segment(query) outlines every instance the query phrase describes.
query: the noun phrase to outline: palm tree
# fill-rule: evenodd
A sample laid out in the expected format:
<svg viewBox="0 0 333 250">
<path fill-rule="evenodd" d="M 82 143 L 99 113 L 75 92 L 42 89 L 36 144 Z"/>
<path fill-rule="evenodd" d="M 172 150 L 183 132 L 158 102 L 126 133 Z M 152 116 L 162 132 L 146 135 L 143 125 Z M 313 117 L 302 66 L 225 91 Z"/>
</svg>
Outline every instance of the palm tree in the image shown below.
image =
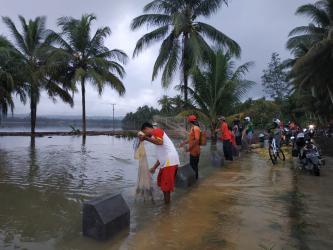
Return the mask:
<svg viewBox="0 0 333 250">
<path fill-rule="evenodd" d="M 110 27 L 100 27 L 93 35 L 91 30 L 92 22 L 96 20 L 95 15 L 90 14 L 81 16 L 81 19 L 75 19 L 71 17 L 63 17 L 58 19 L 58 25 L 62 28 L 61 33 L 57 33 L 53 32 L 50 37 L 50 41 L 55 42 L 60 48 L 57 54 L 58 58 L 62 58 L 67 67 L 67 77 L 74 87 L 78 82 L 81 86 L 82 102 L 82 112 L 83 132 L 86 133 L 86 107 L 85 103 L 86 83 L 89 82 L 95 86 L 101 96 L 106 84 L 116 91 L 122 96 L 125 92 L 125 88 L 121 79 L 125 76 L 125 71 L 122 65 L 126 63 L 128 58 L 123 51 L 116 49 L 111 50 L 104 45 L 104 40 L 110 36 L 111 32 Z"/>
<path fill-rule="evenodd" d="M 133 56 L 137 56 L 142 50 L 155 42 L 162 41 L 161 47 L 153 69 L 152 80 L 155 80 L 159 72 L 163 69 L 162 78 L 162 86 L 167 88 L 170 84 L 180 65 L 182 78 L 185 104 L 188 104 L 188 95 L 187 91 L 189 74 L 192 67 L 203 60 L 206 60 L 213 52 L 205 38 L 229 49 L 232 54 L 239 56 L 241 50 L 238 44 L 226 35 L 212 26 L 208 24 L 198 21 L 199 18 L 208 18 L 221 7 L 222 3 L 227 4 L 228 0 L 154 0 L 146 5 L 143 10 L 145 14 L 137 17 L 132 21 L 131 29 L 136 30 L 145 25 L 157 28 L 146 34 L 139 39 L 134 50 Z"/>
<path fill-rule="evenodd" d="M 158 101 L 158 103 L 161 107 L 161 111 L 162 113 L 168 115 L 166 114 L 170 114 L 172 113 L 174 108 L 172 104 L 172 98 L 168 97 L 167 95 L 163 95 Z"/>
<path fill-rule="evenodd" d="M 31 120 L 31 133 L 34 134 L 35 132 L 37 109 L 37 105 L 39 101 L 41 92 L 43 89 L 55 102 L 55 97 L 58 96 L 64 101 L 72 105 L 73 105 L 73 100 L 67 90 L 67 86 L 53 79 L 52 76 L 57 74 L 59 67 L 53 60 L 53 56 L 54 48 L 47 41 L 48 32 L 45 27 L 46 19 L 45 17 L 38 17 L 33 20 L 26 21 L 24 17 L 19 16 L 19 18 L 22 28 L 21 34 L 12 20 L 8 17 L 2 17 L 3 21 L 10 31 L 13 38 L 13 43 L 10 44 L 11 50 L 15 55 L 20 64 L 19 71 L 15 73 L 23 76 L 23 88 L 30 100 Z"/>
<path fill-rule="evenodd" d="M 332 70 L 333 62 L 332 58 L 333 54 L 333 0 L 320 0 L 316 2 L 317 3 L 304 5 L 299 8 L 296 13 L 309 17 L 313 21 L 309 25 L 295 28 L 290 34 L 292 36 L 287 43 L 287 47 L 292 50 L 299 48 L 300 44 L 307 44 L 309 49 L 306 53 L 294 62 L 292 73 L 296 87 L 304 89 L 310 89 L 314 97 L 319 96 L 326 96 L 330 99 L 330 104 L 333 105 L 333 75 Z"/>
<path fill-rule="evenodd" d="M 11 74 L 11 63 L 10 56 L 8 52 L 8 51 L 10 47 L 10 43 L 5 37 L 1 36 L 0 37 L 0 112 L 1 110 L 0 115 L 2 115 L 6 116 L 7 114 L 9 109 L 13 112 L 14 107 L 14 103 L 12 98 L 12 94 L 14 89 L 14 80 Z"/>
<path fill-rule="evenodd" d="M 198 67 L 193 70 L 192 75 L 193 88 L 188 87 L 189 93 L 193 101 L 196 108 L 193 110 L 186 111 L 186 113 L 197 113 L 202 118 L 208 122 L 211 132 L 212 142 L 216 143 L 217 135 L 215 131 L 218 125 L 218 117 L 223 114 L 225 116 L 230 115 L 236 104 L 240 102 L 242 97 L 246 94 L 249 88 L 255 84 L 255 83 L 244 78 L 249 69 L 253 64 L 253 62 L 248 62 L 236 68 L 235 64 L 232 60 L 232 56 L 229 52 L 225 53 L 221 50 L 217 50 L 214 56 L 209 63 L 201 71 Z"/>
<path fill-rule="evenodd" d="M 171 98 L 171 101 L 172 105 L 174 108 L 175 113 L 177 113 L 181 112 L 181 111 L 184 106 L 184 101 L 181 95 L 176 95 L 176 96 Z M 189 102 L 188 105 L 189 106 L 193 105 Z"/>
</svg>

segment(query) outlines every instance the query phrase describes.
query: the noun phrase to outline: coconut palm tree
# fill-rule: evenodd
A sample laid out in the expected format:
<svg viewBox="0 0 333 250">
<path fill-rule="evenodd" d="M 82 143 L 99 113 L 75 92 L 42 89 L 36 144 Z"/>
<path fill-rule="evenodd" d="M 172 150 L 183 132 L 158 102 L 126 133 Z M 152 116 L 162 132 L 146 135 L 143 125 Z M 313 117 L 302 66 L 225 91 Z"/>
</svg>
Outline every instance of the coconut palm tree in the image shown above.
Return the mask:
<svg viewBox="0 0 333 250">
<path fill-rule="evenodd" d="M 0 37 L 0 112 L 1 110 L 0 115 L 2 115 L 6 116 L 10 109 L 13 113 L 14 106 L 14 102 L 12 98 L 12 96 L 14 89 L 15 85 L 13 77 L 11 73 L 13 68 L 11 64 L 12 62 L 9 50 L 11 47 L 10 43 L 5 37 L 1 36 Z"/>
<path fill-rule="evenodd" d="M 170 114 L 172 113 L 174 108 L 172 104 L 172 98 L 168 97 L 170 96 L 164 95 L 158 100 L 158 103 L 161 107 L 161 112 L 164 114 Z"/>
<path fill-rule="evenodd" d="M 287 43 L 287 47 L 292 50 L 299 48 L 300 44 L 310 44 L 310 49 L 302 56 L 294 62 L 292 73 L 297 88 L 310 89 L 314 97 L 318 96 L 322 96 L 326 94 L 330 101 L 331 105 L 333 105 L 333 74 L 332 70 L 333 62 L 332 55 L 333 57 L 333 0 L 320 0 L 312 4 L 303 5 L 295 13 L 304 15 L 311 18 L 312 22 L 307 26 L 297 27 L 289 34 L 292 36 Z"/>
<path fill-rule="evenodd" d="M 205 38 L 229 49 L 230 53 L 239 56 L 241 50 L 238 44 L 226 35 L 209 24 L 198 21 L 201 18 L 208 18 L 220 8 L 223 3 L 227 4 L 228 0 L 154 0 L 146 5 L 143 10 L 145 14 L 136 17 L 132 22 L 131 29 L 136 30 L 145 25 L 149 28 L 154 27 L 155 29 L 141 37 L 137 42 L 133 56 L 137 56 L 142 50 L 155 42 L 162 41 L 158 56 L 155 62 L 152 75 L 152 80 L 155 80 L 161 70 L 163 69 L 162 78 L 162 86 L 166 88 L 171 84 L 173 78 L 180 66 L 181 70 L 181 76 L 184 87 L 184 95 L 185 103 L 188 104 L 188 96 L 187 91 L 189 74 L 192 67 L 203 60 L 207 59 L 213 51 Z"/>
<path fill-rule="evenodd" d="M 59 67 L 53 60 L 53 53 L 55 49 L 47 41 L 48 32 L 45 27 L 46 19 L 45 17 L 38 17 L 33 20 L 26 21 L 24 17 L 18 16 L 23 30 L 20 32 L 12 20 L 8 17 L 2 17 L 3 21 L 10 31 L 12 35 L 13 40 L 10 46 L 20 64 L 19 71 L 17 69 L 15 74 L 19 74 L 23 76 L 23 88 L 30 100 L 31 120 L 31 133 L 34 134 L 36 125 L 37 105 L 39 101 L 42 90 L 45 90 L 49 97 L 55 101 L 55 97 L 59 96 L 63 101 L 73 105 L 73 100 L 67 90 L 67 86 L 55 80 L 52 76 L 57 74 Z"/>
<path fill-rule="evenodd" d="M 181 95 L 176 95 L 176 96 L 171 98 L 171 102 L 174 108 L 174 112 L 177 114 L 180 113 L 184 106 L 184 101 Z M 190 102 L 187 104 L 190 108 L 192 104 Z"/>
<path fill-rule="evenodd" d="M 60 48 L 57 53 L 58 58 L 63 58 L 63 63 L 67 65 L 67 80 L 69 80 L 74 87 L 78 83 L 80 84 L 82 97 L 82 114 L 83 132 L 86 133 L 86 103 L 85 99 L 86 91 L 86 85 L 89 81 L 93 86 L 97 88 L 98 93 L 101 95 L 106 85 L 109 86 L 121 95 L 125 94 L 125 88 L 121 79 L 125 76 L 125 71 L 122 65 L 126 63 L 128 58 L 123 51 L 116 49 L 111 50 L 105 46 L 105 39 L 111 35 L 111 31 L 109 27 L 99 27 L 93 35 L 91 30 L 92 22 L 96 20 L 96 16 L 90 14 L 82 15 L 81 19 L 77 19 L 70 17 L 63 17 L 58 19 L 58 25 L 61 29 L 60 33 L 53 32 L 50 36 L 50 41 L 56 43 Z"/>
<path fill-rule="evenodd" d="M 188 88 L 189 93 L 196 108 L 193 110 L 184 111 L 187 113 L 197 113 L 202 119 L 206 120 L 209 125 L 211 131 L 212 141 L 216 143 L 217 135 L 215 131 L 218 125 L 218 118 L 221 114 L 225 116 L 230 115 L 235 105 L 240 102 L 242 97 L 246 94 L 249 88 L 255 84 L 255 83 L 244 78 L 249 69 L 253 64 L 253 62 L 248 62 L 236 68 L 230 52 L 224 53 L 224 50 L 217 50 L 211 60 L 202 70 L 197 66 L 192 72 L 192 76 L 193 88 L 189 87 Z"/>
</svg>

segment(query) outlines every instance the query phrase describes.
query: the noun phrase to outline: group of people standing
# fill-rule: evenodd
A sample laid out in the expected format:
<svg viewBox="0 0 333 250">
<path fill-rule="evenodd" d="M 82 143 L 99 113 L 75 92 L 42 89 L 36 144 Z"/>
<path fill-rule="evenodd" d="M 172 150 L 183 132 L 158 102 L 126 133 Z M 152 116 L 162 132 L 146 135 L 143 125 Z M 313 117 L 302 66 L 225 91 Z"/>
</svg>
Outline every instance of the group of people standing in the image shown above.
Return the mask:
<svg viewBox="0 0 333 250">
<path fill-rule="evenodd" d="M 219 118 L 220 122 L 220 128 L 217 129 L 216 132 L 220 132 L 221 136 L 221 139 L 223 143 L 223 150 L 226 161 L 227 160 L 233 161 L 233 156 L 238 154 L 238 152 L 242 146 L 247 147 L 252 144 L 253 140 L 253 135 L 254 131 L 252 122 L 250 117 L 245 117 L 243 124 L 238 116 L 233 121 L 232 126 L 228 125 L 227 120 L 223 116 Z"/>
<path fill-rule="evenodd" d="M 139 134 L 138 135 L 140 140 L 150 142 L 156 146 L 156 157 L 157 159 L 153 167 L 149 170 L 153 175 L 159 166 L 160 168 L 157 179 L 157 183 L 164 195 L 164 200 L 166 204 L 170 203 L 171 195 L 174 190 L 176 176 L 178 167 L 180 163 L 178 153 L 174 144 L 165 132 L 160 128 L 154 127 L 152 123 L 145 122 L 142 126 Z M 223 147 L 224 155 L 226 160 L 233 160 L 234 150 L 238 150 L 238 147 L 241 147 L 245 140 L 245 144 L 251 144 L 253 136 L 253 126 L 250 117 L 246 117 L 243 124 L 238 117 L 233 122 L 233 126 L 228 126 L 225 117 L 220 117 L 220 128 L 215 132 L 220 132 L 223 143 Z M 190 125 L 188 139 L 180 143 L 179 147 L 183 147 L 188 144 L 187 150 L 190 156 L 190 165 L 194 171 L 197 179 L 199 178 L 199 163 L 201 150 L 200 147 L 205 139 L 197 118 L 195 115 L 191 115 L 186 119 Z"/>
</svg>

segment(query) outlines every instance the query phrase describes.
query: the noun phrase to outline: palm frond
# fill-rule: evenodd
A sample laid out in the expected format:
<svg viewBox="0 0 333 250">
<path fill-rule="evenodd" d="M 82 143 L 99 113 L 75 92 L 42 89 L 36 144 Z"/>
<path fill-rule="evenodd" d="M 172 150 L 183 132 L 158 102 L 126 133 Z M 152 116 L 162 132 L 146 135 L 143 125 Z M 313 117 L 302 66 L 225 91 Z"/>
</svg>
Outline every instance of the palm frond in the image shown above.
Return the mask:
<svg viewBox="0 0 333 250">
<path fill-rule="evenodd" d="M 172 19 L 169 15 L 161 14 L 144 14 L 146 15 L 142 15 L 133 19 L 131 23 L 131 28 L 132 30 L 136 30 L 140 28 L 144 25 L 146 25 L 149 29 L 149 27 L 164 26 L 170 25 L 172 23 Z"/>
<path fill-rule="evenodd" d="M 220 45 L 224 46 L 229 49 L 230 52 L 236 56 L 239 57 L 241 53 L 241 49 L 239 45 L 233 40 L 223 33 L 212 26 L 208 24 L 200 22 L 197 23 L 198 27 L 198 31 L 209 38 L 210 39 Z"/>
<path fill-rule="evenodd" d="M 16 43 L 20 51 L 26 54 L 29 54 L 29 52 L 23 37 L 22 36 L 17 29 L 15 25 L 12 20 L 8 17 L 2 17 L 3 21 L 9 29 L 12 34 L 13 38 L 15 39 L 15 43 Z"/>
<path fill-rule="evenodd" d="M 146 34 L 138 40 L 138 41 L 135 48 L 133 53 L 133 57 L 137 56 L 142 50 L 150 45 L 154 42 L 158 41 L 164 38 L 167 34 L 169 30 L 169 27 L 167 26 L 163 26 L 151 32 Z"/>
<path fill-rule="evenodd" d="M 200 1 L 197 2 L 199 2 L 197 6 L 195 6 L 194 11 L 194 15 L 197 16 L 201 16 L 208 17 L 213 13 L 214 13 L 221 7 L 222 3 L 228 5 L 228 0 L 204 0 Z"/>
</svg>

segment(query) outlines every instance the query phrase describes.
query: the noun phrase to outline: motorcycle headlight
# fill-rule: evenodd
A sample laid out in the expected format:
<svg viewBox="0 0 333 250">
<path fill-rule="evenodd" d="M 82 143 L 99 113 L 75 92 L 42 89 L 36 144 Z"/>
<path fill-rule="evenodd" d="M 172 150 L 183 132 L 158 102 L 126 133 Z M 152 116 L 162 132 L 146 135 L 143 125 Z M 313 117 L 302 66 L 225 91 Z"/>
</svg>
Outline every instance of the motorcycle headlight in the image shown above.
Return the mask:
<svg viewBox="0 0 333 250">
<path fill-rule="evenodd" d="M 312 130 L 316 127 L 313 125 L 309 125 L 309 129 Z"/>
</svg>

